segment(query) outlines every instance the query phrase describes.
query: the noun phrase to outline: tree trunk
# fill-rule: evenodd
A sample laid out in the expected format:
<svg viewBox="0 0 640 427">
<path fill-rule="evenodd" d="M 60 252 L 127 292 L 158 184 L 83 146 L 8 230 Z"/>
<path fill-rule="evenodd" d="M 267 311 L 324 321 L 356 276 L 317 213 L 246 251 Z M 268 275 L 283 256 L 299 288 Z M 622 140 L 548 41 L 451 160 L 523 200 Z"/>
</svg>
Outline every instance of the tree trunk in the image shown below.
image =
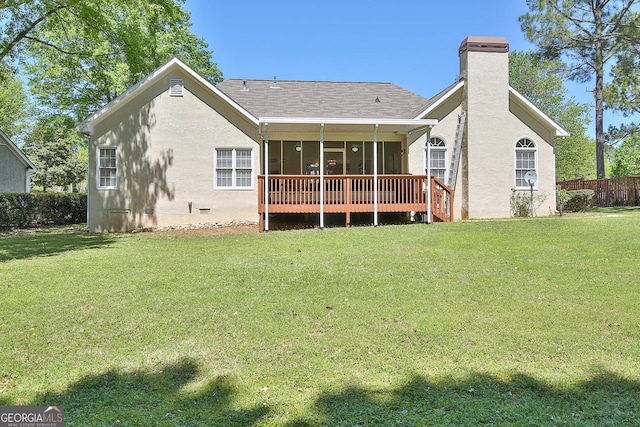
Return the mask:
<svg viewBox="0 0 640 427">
<path fill-rule="evenodd" d="M 594 11 L 595 25 L 595 69 L 596 77 L 594 94 L 596 107 L 595 127 L 596 145 L 596 156 L 597 178 L 600 179 L 605 178 L 604 147 L 605 141 L 603 112 L 604 112 L 603 89 L 604 70 L 603 47 L 603 41 L 602 37 L 603 33 L 602 12 L 603 5 L 601 1 L 597 1 Z"/>
<path fill-rule="evenodd" d="M 605 172 L 604 151 L 605 143 L 604 124 L 603 113 L 604 109 L 603 94 L 603 69 L 601 66 L 596 72 L 595 96 L 596 110 L 595 124 L 596 146 L 596 155 L 597 177 L 599 179 L 605 178 Z"/>
</svg>

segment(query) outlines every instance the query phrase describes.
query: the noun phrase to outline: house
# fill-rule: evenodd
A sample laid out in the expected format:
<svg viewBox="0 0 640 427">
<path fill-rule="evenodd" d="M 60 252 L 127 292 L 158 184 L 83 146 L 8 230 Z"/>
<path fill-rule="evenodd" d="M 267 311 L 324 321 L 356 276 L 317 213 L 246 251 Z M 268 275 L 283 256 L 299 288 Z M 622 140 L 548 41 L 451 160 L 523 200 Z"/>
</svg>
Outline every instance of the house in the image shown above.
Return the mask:
<svg viewBox="0 0 640 427">
<path fill-rule="evenodd" d="M 11 193 L 28 193 L 31 189 L 31 175 L 37 172 L 37 168 L 1 129 L 0 131 L 0 192 Z"/>
<path fill-rule="evenodd" d="M 301 213 L 318 215 L 321 228 L 326 214 L 343 213 L 348 227 L 352 212 L 370 212 L 377 226 L 380 212 L 410 212 L 420 221 L 509 217 L 512 189 L 546 195 L 545 201 L 536 209 L 539 215 L 555 211 L 555 170 L 554 141 L 569 134 L 508 84 L 508 41 L 500 37 L 467 37 L 459 47 L 460 78 L 430 100 L 390 83 L 255 80 L 230 79 L 214 86 L 177 59 L 173 59 L 77 126 L 78 131 L 89 136 L 88 227 L 94 231 L 125 231 L 133 228 L 238 221 L 259 221 L 262 229 L 268 230 L 271 214 Z"/>
</svg>

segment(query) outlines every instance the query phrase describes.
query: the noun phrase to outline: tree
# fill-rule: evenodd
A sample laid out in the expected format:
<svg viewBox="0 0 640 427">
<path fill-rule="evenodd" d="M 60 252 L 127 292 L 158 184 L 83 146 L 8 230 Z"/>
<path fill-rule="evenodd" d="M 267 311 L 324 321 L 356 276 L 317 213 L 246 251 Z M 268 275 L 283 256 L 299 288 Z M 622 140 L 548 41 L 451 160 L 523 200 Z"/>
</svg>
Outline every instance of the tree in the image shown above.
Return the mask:
<svg viewBox="0 0 640 427">
<path fill-rule="evenodd" d="M 73 121 L 70 117 L 62 115 L 55 115 L 40 118 L 28 138 L 25 145 L 25 152 L 37 167 L 38 171 L 32 178 L 32 183 L 42 187 L 45 192 L 54 185 L 64 187 L 77 184 L 85 180 L 87 175 L 87 163 L 78 156 L 83 147 L 83 140 L 73 131 Z"/>
<path fill-rule="evenodd" d="M 22 81 L 16 74 L 15 70 L 0 64 L 0 94 L 0 129 L 11 138 L 15 141 L 19 140 L 26 130 L 29 113 L 29 104 L 26 92 L 24 90 Z"/>
<path fill-rule="evenodd" d="M 8 57 L 19 58 L 30 43 L 46 45 L 65 55 L 86 55 L 91 54 L 80 45 L 74 46 L 74 50 L 66 50 L 64 46 L 57 45 L 55 40 L 51 40 L 44 36 L 43 29 L 60 27 L 63 31 L 70 28 L 72 24 L 79 25 L 80 32 L 94 35 L 98 34 L 111 35 L 117 33 L 117 28 L 110 27 L 108 18 L 113 12 L 130 3 L 137 3 L 135 0 L 131 2 L 124 0 L 94 0 L 90 2 L 82 0 L 7 0 L 0 7 L 0 61 Z M 181 7 L 173 0 L 148 0 L 149 5 L 162 8 L 165 13 L 173 14 Z M 181 3 L 185 0 L 176 0 Z"/>
<path fill-rule="evenodd" d="M 185 0 L 94 0 L 90 2 L 78 0 L 38 0 L 32 1 L 14 0 L 0 7 L 0 29 L 4 30 L 0 38 L 0 58 L 10 57 L 23 65 L 29 78 L 29 85 L 39 104 L 48 110 L 47 114 L 60 113 L 71 114 L 77 121 L 114 99 L 127 88 L 176 55 L 211 82 L 221 81 L 221 73 L 211 60 L 212 54 L 205 42 L 190 32 L 189 14 L 180 6 Z"/>
<path fill-rule="evenodd" d="M 183 0 L 7 0 L 0 3 L 0 62 L 22 67 L 21 74 L 28 79 L 30 91 L 40 110 L 36 115 L 41 116 L 28 138 L 26 151 L 30 154 L 40 171 L 34 178 L 34 183 L 42 186 L 45 190 L 53 185 L 64 186 L 82 181 L 86 175 L 86 147 L 73 130 L 76 123 L 114 99 L 132 85 L 176 55 L 205 78 L 214 83 L 223 78 L 212 58 L 212 54 L 204 40 L 191 33 L 190 14 L 182 8 Z M 11 123 L 20 122 L 12 115 Z M 4 109 L 0 104 L 0 121 Z"/>
<path fill-rule="evenodd" d="M 613 162 L 611 172 L 613 177 L 620 177 L 634 175 L 640 175 L 640 134 L 636 134 L 633 136 L 625 139 L 615 151 L 613 155 Z"/>
<path fill-rule="evenodd" d="M 521 26 L 527 38 L 538 46 L 543 56 L 547 58 L 563 58 L 568 62 L 567 75 L 570 79 L 582 82 L 587 82 L 595 78 L 594 91 L 597 177 L 602 179 L 605 175 L 604 150 L 605 152 L 604 111 L 604 83 L 605 65 L 625 51 L 633 50 L 640 40 L 635 33 L 637 14 L 631 8 L 638 0 L 526 0 L 530 12 L 520 17 Z"/>
<path fill-rule="evenodd" d="M 509 70 L 510 85 L 514 88 L 570 133 L 569 137 L 557 140 L 556 145 L 556 178 L 560 181 L 582 177 L 590 178 L 595 176 L 595 160 L 592 155 L 595 144 L 593 140 L 585 134 L 585 129 L 589 122 L 588 112 L 589 108 L 586 104 L 579 103 L 572 97 L 568 97 L 568 92 L 563 83 L 563 63 L 557 59 L 544 59 L 532 51 L 521 52 L 517 51 L 511 51 L 509 60 L 510 72 Z"/>
</svg>

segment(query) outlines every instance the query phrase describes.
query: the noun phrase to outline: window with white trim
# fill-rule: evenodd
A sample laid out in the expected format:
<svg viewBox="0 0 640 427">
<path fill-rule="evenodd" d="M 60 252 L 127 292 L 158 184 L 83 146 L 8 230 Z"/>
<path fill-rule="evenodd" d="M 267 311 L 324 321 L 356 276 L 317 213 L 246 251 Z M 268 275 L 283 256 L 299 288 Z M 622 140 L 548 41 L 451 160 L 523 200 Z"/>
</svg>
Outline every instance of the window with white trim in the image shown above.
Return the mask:
<svg viewBox="0 0 640 427">
<path fill-rule="evenodd" d="M 117 188 L 117 148 L 98 148 L 97 151 L 97 188 L 102 189 L 112 189 Z"/>
<path fill-rule="evenodd" d="M 537 151 L 535 143 L 531 140 L 527 138 L 523 138 L 516 142 L 515 149 L 515 182 L 516 188 L 529 188 L 529 184 L 525 179 L 525 174 L 530 171 L 533 171 L 537 173 L 537 163 L 536 159 Z"/>
<path fill-rule="evenodd" d="M 216 148 L 214 151 L 214 188 L 239 189 L 248 189 L 253 188 L 253 149 Z"/>
<path fill-rule="evenodd" d="M 447 148 L 447 144 L 442 138 L 436 137 L 432 137 L 429 142 L 430 148 L 430 170 L 432 175 L 444 182 L 446 177 L 447 167 L 446 169 Z"/>
</svg>

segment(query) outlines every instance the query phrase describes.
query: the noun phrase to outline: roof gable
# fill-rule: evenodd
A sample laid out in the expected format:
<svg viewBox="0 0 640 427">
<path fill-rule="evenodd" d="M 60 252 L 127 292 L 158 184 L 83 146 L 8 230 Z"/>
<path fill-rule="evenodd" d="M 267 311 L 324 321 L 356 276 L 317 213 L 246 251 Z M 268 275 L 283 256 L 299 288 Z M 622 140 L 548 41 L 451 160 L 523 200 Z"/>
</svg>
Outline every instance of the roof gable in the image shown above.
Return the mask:
<svg viewBox="0 0 640 427">
<path fill-rule="evenodd" d="M 6 145 L 9 149 L 15 156 L 19 160 L 27 167 L 29 168 L 31 172 L 37 172 L 37 168 L 15 144 L 11 140 L 1 129 L 0 131 L 0 145 Z"/>
<path fill-rule="evenodd" d="M 509 85 L 510 102 L 516 102 L 526 112 L 536 118 L 552 131 L 556 137 L 568 137 L 569 133 L 522 95 Z M 438 107 L 456 94 L 464 85 L 464 80 L 460 80 L 442 91 L 429 100 L 428 104 L 414 117 L 417 119 L 426 117 Z"/>
<path fill-rule="evenodd" d="M 337 82 L 333 81 L 257 80 L 229 79 L 215 86 L 256 117 L 327 118 L 412 119 L 416 110 L 427 104 L 427 99 L 391 83 L 379 82 Z"/>
<path fill-rule="evenodd" d="M 458 92 L 464 85 L 464 80 L 459 80 L 443 90 L 430 99 L 426 105 L 422 108 L 416 111 L 413 117 L 417 119 L 423 118 L 427 116 L 433 111 L 448 100 Z"/>
<path fill-rule="evenodd" d="M 537 118 L 554 132 L 556 137 L 566 137 L 570 135 L 569 133 L 553 120 L 545 114 L 525 97 L 509 85 L 510 102 L 516 102 L 527 112 Z"/>
<path fill-rule="evenodd" d="M 87 134 L 91 134 L 94 125 L 121 108 L 154 83 L 161 79 L 165 78 L 171 73 L 178 69 L 182 71 L 192 78 L 196 82 L 204 87 L 211 93 L 236 110 L 242 115 L 257 126 L 257 120 L 253 117 L 244 109 L 189 67 L 177 58 L 173 58 L 168 62 L 128 89 L 122 94 L 105 106 L 87 118 L 76 127 L 76 131 Z M 166 89 L 169 90 L 169 84 Z"/>
<path fill-rule="evenodd" d="M 425 118 L 440 105 L 446 102 L 464 86 L 464 80 L 457 81 L 430 99 L 425 98 L 410 91 L 391 83 L 379 82 L 355 82 L 276 80 L 253 80 L 229 79 L 216 85 L 211 84 L 177 58 L 173 58 L 98 111 L 91 115 L 75 128 L 79 132 L 90 134 L 94 125 L 122 107 L 132 100 L 147 87 L 170 74 L 178 68 L 215 96 L 237 111 L 254 125 L 259 126 L 261 117 L 273 117 L 299 119 L 305 118 L 324 119 L 408 120 Z M 570 134 L 551 119 L 513 88 L 509 87 L 510 99 L 518 104 L 528 113 L 537 118 L 554 132 L 555 136 L 564 137 Z M 35 168 L 22 153 L 22 158 Z"/>
</svg>

